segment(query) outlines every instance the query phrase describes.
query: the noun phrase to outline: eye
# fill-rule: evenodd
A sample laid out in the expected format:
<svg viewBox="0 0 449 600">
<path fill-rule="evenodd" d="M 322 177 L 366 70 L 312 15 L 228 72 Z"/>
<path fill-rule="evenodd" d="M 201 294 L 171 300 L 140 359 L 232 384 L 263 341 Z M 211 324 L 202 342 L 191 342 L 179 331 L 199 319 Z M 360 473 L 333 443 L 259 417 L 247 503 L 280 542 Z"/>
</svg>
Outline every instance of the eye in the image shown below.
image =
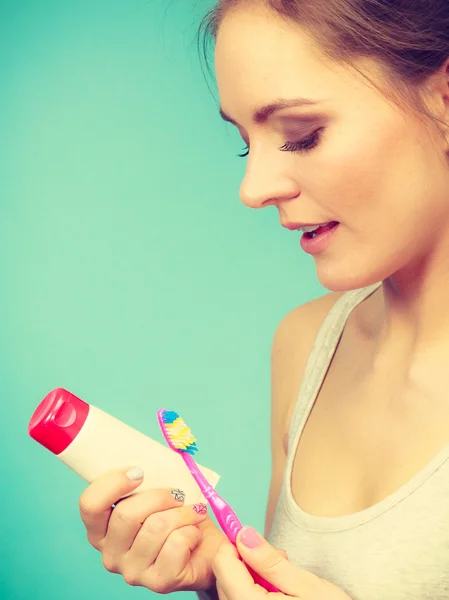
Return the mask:
<svg viewBox="0 0 449 600">
<path fill-rule="evenodd" d="M 321 127 L 313 132 L 309 135 L 302 139 L 294 142 L 286 142 L 280 149 L 281 151 L 294 152 L 308 152 L 317 147 L 320 142 L 322 134 L 324 131 L 324 127 Z M 246 146 L 242 152 L 236 156 L 243 158 L 249 156 L 249 148 L 250 147 Z"/>
<path fill-rule="evenodd" d="M 321 127 L 309 135 L 302 139 L 298 141 L 292 142 L 286 142 L 280 149 L 281 151 L 294 152 L 307 152 L 317 147 L 320 141 L 324 129 L 325 128 Z"/>
</svg>

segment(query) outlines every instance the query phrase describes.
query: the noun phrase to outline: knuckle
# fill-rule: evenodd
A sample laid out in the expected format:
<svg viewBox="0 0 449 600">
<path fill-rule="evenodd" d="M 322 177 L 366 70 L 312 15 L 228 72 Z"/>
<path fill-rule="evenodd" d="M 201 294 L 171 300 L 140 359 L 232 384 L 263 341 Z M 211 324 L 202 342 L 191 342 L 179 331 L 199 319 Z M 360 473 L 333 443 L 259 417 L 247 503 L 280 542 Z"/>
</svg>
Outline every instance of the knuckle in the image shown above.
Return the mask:
<svg viewBox="0 0 449 600">
<path fill-rule="evenodd" d="M 142 579 L 138 576 L 140 575 L 134 571 L 125 568 L 122 574 L 124 581 L 129 585 L 133 587 L 139 586 L 142 585 L 141 580 Z"/>
<path fill-rule="evenodd" d="M 104 553 L 102 556 L 102 562 L 103 566 L 108 572 L 117 574 L 120 573 L 119 565 L 117 563 L 116 559 L 108 554 Z"/>
<path fill-rule="evenodd" d="M 148 516 L 143 523 L 142 528 L 145 533 L 149 533 L 150 535 L 159 534 L 163 532 L 167 529 L 167 520 L 159 513 L 155 513 Z"/>
<path fill-rule="evenodd" d="M 217 556 L 215 553 L 215 555 L 211 560 L 211 568 L 214 573 L 216 572 L 217 566 Z"/>
<path fill-rule="evenodd" d="M 101 549 L 101 543 L 97 538 L 93 536 L 88 532 L 87 533 L 87 538 L 88 542 L 94 549 L 99 550 Z"/>
<path fill-rule="evenodd" d="M 200 541 L 203 537 L 202 533 L 197 527 L 193 526 L 185 526 L 175 530 L 168 536 L 168 540 L 172 546 L 176 549 L 181 549 L 185 550 L 188 549 L 192 550 Z"/>
<path fill-rule="evenodd" d="M 151 579 L 149 585 L 150 589 L 154 592 L 160 594 L 168 594 L 175 591 L 175 587 L 172 581 L 170 584 L 167 580 L 160 576 L 156 576 Z"/>
<path fill-rule="evenodd" d="M 176 529 L 175 530 L 171 532 L 166 541 L 165 544 L 169 544 L 175 547 L 175 548 L 179 548 L 180 546 L 184 546 L 187 542 L 187 536 L 182 530 Z"/>
<path fill-rule="evenodd" d="M 270 554 L 267 556 L 263 558 L 262 564 L 264 571 L 269 572 L 276 570 L 279 566 L 282 561 L 283 561 L 283 557 L 281 555 L 275 554 Z"/>
<path fill-rule="evenodd" d="M 126 509 L 126 503 L 118 503 L 114 509 L 112 514 L 114 519 L 119 523 L 126 526 L 135 525 L 135 520 L 129 513 Z"/>
<path fill-rule="evenodd" d="M 214 572 L 216 571 L 219 566 L 221 558 L 221 552 L 220 547 L 219 547 L 213 556 L 211 560 L 211 566 Z"/>
<path fill-rule="evenodd" d="M 88 515 L 95 514 L 97 511 L 95 503 L 91 499 L 89 494 L 83 493 L 80 497 L 78 502 L 79 508 L 81 515 Z"/>
<path fill-rule="evenodd" d="M 217 564 L 226 554 L 228 549 L 227 544 L 229 543 L 226 537 L 222 540 L 221 540 L 217 547 L 213 557 L 213 559 Z"/>
</svg>

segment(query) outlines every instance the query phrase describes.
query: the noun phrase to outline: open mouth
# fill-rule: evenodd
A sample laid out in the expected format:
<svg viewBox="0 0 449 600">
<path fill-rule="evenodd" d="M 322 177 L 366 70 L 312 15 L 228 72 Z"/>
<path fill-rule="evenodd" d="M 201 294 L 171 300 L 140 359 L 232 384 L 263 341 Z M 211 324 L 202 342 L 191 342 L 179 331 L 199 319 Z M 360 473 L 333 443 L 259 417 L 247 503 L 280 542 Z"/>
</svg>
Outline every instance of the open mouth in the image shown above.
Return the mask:
<svg viewBox="0 0 449 600">
<path fill-rule="evenodd" d="M 318 228 L 311 232 L 307 232 L 303 234 L 305 238 L 312 239 L 332 229 L 338 225 L 339 223 L 335 221 L 333 221 L 318 227 Z"/>
</svg>

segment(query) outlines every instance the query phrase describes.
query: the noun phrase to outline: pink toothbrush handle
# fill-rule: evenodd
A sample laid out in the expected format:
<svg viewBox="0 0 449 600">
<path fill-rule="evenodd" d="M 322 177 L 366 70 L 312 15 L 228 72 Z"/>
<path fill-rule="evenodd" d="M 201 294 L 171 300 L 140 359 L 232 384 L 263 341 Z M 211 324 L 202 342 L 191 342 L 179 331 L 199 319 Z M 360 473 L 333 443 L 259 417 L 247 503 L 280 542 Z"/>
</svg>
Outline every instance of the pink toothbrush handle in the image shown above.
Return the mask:
<svg viewBox="0 0 449 600">
<path fill-rule="evenodd" d="M 238 532 L 242 529 L 242 525 L 234 512 L 231 508 L 218 494 L 214 489 L 212 494 L 208 499 L 210 505 L 222 529 L 232 543 L 236 546 L 236 540 Z M 272 584 L 265 580 L 248 565 L 244 563 L 253 578 L 254 582 L 263 587 L 266 591 L 273 592 L 279 592 L 279 590 Z"/>
<path fill-rule="evenodd" d="M 204 496 L 208 501 L 213 512 L 221 528 L 231 542 L 236 546 L 236 540 L 238 532 L 243 528 L 237 516 L 232 509 L 221 497 L 207 481 L 190 455 L 183 453 L 182 455 L 186 464 Z M 275 586 L 265 580 L 248 565 L 245 562 L 245 565 L 252 576 L 255 582 L 269 592 L 280 592 Z"/>
</svg>

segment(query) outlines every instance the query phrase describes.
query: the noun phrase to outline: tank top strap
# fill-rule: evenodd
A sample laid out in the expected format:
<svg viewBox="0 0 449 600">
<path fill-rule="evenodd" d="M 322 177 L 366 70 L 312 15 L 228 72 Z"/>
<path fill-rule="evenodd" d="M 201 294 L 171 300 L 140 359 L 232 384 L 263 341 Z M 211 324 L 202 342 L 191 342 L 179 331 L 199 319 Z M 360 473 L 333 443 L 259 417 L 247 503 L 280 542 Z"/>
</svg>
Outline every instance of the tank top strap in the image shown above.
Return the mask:
<svg viewBox="0 0 449 600">
<path fill-rule="evenodd" d="M 303 426 L 303 421 L 309 413 L 310 405 L 314 402 L 328 369 L 342 334 L 346 322 L 353 309 L 383 284 L 380 282 L 363 288 L 349 291 L 339 298 L 326 316 L 318 332 L 311 350 L 306 366 L 293 411 L 288 435 L 289 441 L 288 445 L 289 453 L 294 446 L 293 441 L 295 437 L 297 430 Z"/>
</svg>

